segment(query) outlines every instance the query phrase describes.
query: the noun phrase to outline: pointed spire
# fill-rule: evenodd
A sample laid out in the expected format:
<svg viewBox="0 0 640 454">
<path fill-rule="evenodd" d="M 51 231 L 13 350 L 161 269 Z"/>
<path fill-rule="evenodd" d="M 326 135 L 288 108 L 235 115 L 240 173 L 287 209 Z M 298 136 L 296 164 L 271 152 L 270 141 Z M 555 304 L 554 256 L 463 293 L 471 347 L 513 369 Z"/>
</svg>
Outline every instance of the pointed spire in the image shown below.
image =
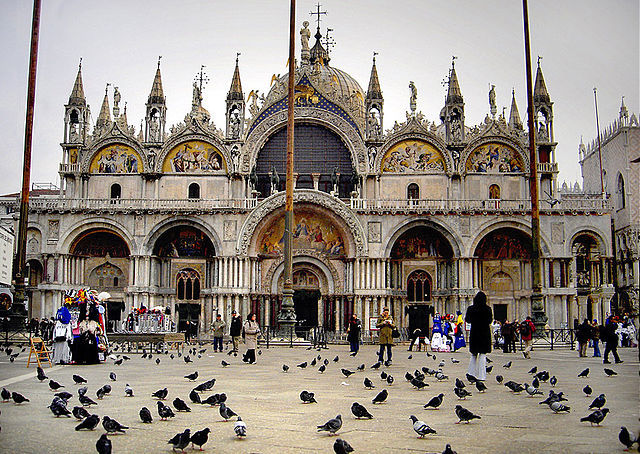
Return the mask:
<svg viewBox="0 0 640 454">
<path fill-rule="evenodd" d="M 446 104 L 457 103 L 462 103 L 463 99 L 457 76 L 455 69 L 455 56 L 452 61 L 452 65 L 449 78 L 448 91 L 446 99 Z"/>
<path fill-rule="evenodd" d="M 523 129 L 523 127 L 519 113 L 515 97 L 515 89 L 512 89 L 512 98 L 509 117 L 509 121 L 508 123 L 509 127 L 519 129 Z"/>
<path fill-rule="evenodd" d="M 108 88 L 110 84 L 108 82 L 105 89 L 105 93 L 101 108 L 96 124 L 96 128 L 100 128 L 109 125 L 111 122 L 110 110 L 108 98 Z"/>
<path fill-rule="evenodd" d="M 228 100 L 242 100 L 244 99 L 241 82 L 239 68 L 239 57 L 240 53 L 237 53 L 235 67 L 230 88 L 227 97 Z"/>
<path fill-rule="evenodd" d="M 147 104 L 164 104 L 165 100 L 162 83 L 160 68 L 160 64 L 161 56 L 158 56 L 157 68 L 152 87 L 148 99 Z"/>
<path fill-rule="evenodd" d="M 316 41 L 313 47 L 310 51 L 310 60 L 311 64 L 315 64 L 316 62 L 323 66 L 328 65 L 330 60 L 329 53 L 324 48 L 321 43 L 322 35 L 318 26 L 315 36 Z"/>
<path fill-rule="evenodd" d="M 377 52 L 373 52 L 373 62 L 371 72 L 370 79 L 366 96 L 370 99 L 382 99 L 382 92 L 380 86 L 376 65 L 376 58 Z"/>
<path fill-rule="evenodd" d="M 628 110 L 624 102 L 624 96 L 622 96 L 621 104 L 620 108 L 619 117 L 625 126 L 628 119 Z"/>
<path fill-rule="evenodd" d="M 538 64 L 535 82 L 534 91 L 534 102 L 537 103 L 541 102 L 546 103 L 550 103 L 550 98 L 543 75 L 540 64 L 541 57 L 538 57 Z"/>
<path fill-rule="evenodd" d="M 69 98 L 68 105 L 86 105 L 86 101 L 83 88 L 82 73 L 81 71 L 82 67 L 82 58 L 80 58 L 79 66 L 78 71 L 72 91 Z"/>
</svg>

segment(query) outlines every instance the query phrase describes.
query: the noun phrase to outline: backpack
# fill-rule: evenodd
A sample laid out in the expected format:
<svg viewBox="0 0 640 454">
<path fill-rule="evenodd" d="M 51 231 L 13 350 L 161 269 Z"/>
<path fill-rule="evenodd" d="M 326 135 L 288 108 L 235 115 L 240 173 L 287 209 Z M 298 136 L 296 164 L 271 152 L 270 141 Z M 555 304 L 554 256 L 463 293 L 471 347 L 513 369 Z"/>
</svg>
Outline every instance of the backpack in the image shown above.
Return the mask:
<svg viewBox="0 0 640 454">
<path fill-rule="evenodd" d="M 528 322 L 525 321 L 520 324 L 520 332 L 522 336 L 529 336 L 531 333 L 531 328 Z"/>
</svg>

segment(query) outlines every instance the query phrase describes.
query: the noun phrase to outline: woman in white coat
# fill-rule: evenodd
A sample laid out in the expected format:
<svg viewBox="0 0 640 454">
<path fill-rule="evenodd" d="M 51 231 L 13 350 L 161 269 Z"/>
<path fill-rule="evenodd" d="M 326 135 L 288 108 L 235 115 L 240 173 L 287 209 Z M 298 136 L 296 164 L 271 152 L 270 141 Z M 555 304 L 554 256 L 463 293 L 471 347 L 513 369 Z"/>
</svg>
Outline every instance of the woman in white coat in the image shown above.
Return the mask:
<svg viewBox="0 0 640 454">
<path fill-rule="evenodd" d="M 73 337 L 70 320 L 71 316 L 69 310 L 64 306 L 58 310 L 56 323 L 53 332 L 53 357 L 52 362 L 55 364 L 69 364 L 71 361 L 71 354 L 70 343 L 73 339 Z"/>
<path fill-rule="evenodd" d="M 256 321 L 256 316 L 254 313 L 250 313 L 243 327 L 245 338 L 245 343 L 247 347 L 247 350 L 243 357 L 243 361 L 252 364 L 256 362 L 256 357 L 255 350 L 257 347 L 257 338 L 261 331 L 259 325 Z"/>
</svg>

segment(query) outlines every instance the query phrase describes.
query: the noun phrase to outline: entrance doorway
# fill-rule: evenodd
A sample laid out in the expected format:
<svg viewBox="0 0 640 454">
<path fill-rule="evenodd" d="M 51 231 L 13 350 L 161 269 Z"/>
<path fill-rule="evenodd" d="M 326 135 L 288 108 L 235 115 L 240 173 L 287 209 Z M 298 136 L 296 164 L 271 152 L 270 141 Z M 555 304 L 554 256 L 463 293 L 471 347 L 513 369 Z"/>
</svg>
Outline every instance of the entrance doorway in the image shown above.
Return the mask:
<svg viewBox="0 0 640 454">
<path fill-rule="evenodd" d="M 188 326 L 190 327 L 190 335 L 193 337 L 198 335 L 199 319 L 201 308 L 200 304 L 181 303 L 177 305 L 178 321 L 178 332 L 185 332 Z M 189 325 L 186 324 L 189 320 Z"/>
<path fill-rule="evenodd" d="M 311 290 L 299 289 L 294 291 L 294 296 L 293 296 L 295 311 L 297 319 L 297 328 L 299 328 L 301 332 L 313 327 L 317 326 L 318 320 L 318 301 L 321 295 L 320 290 Z"/>
<path fill-rule="evenodd" d="M 115 332 L 119 330 L 121 319 L 121 315 L 124 310 L 124 302 L 120 301 L 113 301 L 109 300 L 111 301 L 107 301 L 107 319 L 108 323 L 107 326 L 107 332 Z"/>
<path fill-rule="evenodd" d="M 416 329 L 420 329 L 423 334 L 428 336 L 430 333 L 429 315 L 433 313 L 432 306 L 428 305 L 411 305 L 407 307 L 409 323 L 409 334 L 411 335 Z"/>
<path fill-rule="evenodd" d="M 507 311 L 508 305 L 506 304 L 493 304 L 493 313 L 494 319 L 503 322 L 507 319 Z"/>
</svg>

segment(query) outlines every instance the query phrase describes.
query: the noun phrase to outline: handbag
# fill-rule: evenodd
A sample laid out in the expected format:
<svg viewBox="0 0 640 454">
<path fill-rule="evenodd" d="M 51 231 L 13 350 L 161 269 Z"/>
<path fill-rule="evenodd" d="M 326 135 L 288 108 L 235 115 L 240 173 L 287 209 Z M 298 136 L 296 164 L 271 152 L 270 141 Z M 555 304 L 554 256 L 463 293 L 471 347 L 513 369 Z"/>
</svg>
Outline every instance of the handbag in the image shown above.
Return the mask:
<svg viewBox="0 0 640 454">
<path fill-rule="evenodd" d="M 399 338 L 400 336 L 400 330 L 399 332 L 398 328 L 393 328 L 392 333 L 392 337 L 395 338 Z"/>
</svg>

